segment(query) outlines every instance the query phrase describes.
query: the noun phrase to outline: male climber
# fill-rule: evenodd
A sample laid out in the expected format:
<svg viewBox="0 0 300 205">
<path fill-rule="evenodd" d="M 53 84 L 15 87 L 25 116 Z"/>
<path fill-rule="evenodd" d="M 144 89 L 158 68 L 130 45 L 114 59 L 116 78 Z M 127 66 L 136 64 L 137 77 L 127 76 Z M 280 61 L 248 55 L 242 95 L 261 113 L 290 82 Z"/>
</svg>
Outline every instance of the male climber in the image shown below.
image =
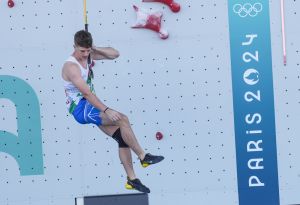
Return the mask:
<svg viewBox="0 0 300 205">
<path fill-rule="evenodd" d="M 119 52 L 113 48 L 109 47 L 97 47 L 93 46 L 93 41 L 92 36 L 88 31 L 80 30 L 74 35 L 74 51 L 64 64 L 62 70 L 62 77 L 64 82 L 64 86 L 67 99 L 66 103 L 68 110 L 74 117 L 76 121 L 82 124 L 95 124 L 106 134 L 116 140 L 119 146 L 119 156 L 127 175 L 127 182 L 125 186 L 128 189 L 135 189 L 142 192 L 150 193 L 150 189 L 141 183 L 141 182 L 136 176 L 133 168 L 131 150 L 138 156 L 143 167 L 160 162 L 165 158 L 162 156 L 156 156 L 145 152 L 138 143 L 127 116 L 107 106 L 96 96 L 92 81 L 93 77 L 93 73 L 91 69 L 91 64 L 87 62 L 89 58 L 93 60 L 114 59 L 119 56 Z"/>
</svg>

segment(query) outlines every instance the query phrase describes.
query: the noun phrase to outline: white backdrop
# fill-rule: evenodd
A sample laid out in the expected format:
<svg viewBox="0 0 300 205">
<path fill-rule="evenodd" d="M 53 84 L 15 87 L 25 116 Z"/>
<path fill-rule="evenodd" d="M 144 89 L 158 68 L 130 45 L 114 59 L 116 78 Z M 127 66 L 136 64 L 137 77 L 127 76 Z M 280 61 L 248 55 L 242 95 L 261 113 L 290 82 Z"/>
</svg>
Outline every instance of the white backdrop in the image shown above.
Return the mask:
<svg viewBox="0 0 300 205">
<path fill-rule="evenodd" d="M 151 205 L 168 204 L 213 204 L 238 205 L 233 115 L 231 88 L 231 75 L 227 7 L 227 1 L 195 0 L 178 1 L 181 5 L 181 11 L 173 14 L 166 5 L 155 3 L 143 3 L 137 0 L 129 1 L 87 0 L 89 28 L 94 37 L 95 43 L 100 46 L 111 46 L 119 50 L 121 55 L 117 60 L 96 62 L 95 71 L 95 86 L 98 96 L 108 105 L 128 115 L 141 144 L 148 152 L 164 155 L 166 159 L 160 164 L 143 170 L 135 156 L 134 160 L 136 171 L 140 179 L 152 189 L 149 199 Z M 1 45 L 0 75 L 9 75 L 19 77 L 33 87 L 39 99 L 41 114 L 43 157 L 44 161 L 44 175 L 28 176 L 20 176 L 17 163 L 9 154 L 0 151 L 0 204 L 15 205 L 72 205 L 76 196 L 99 195 L 129 193 L 124 187 L 126 176 L 118 159 L 117 144 L 93 126 L 84 126 L 76 123 L 66 110 L 63 86 L 60 75 L 62 65 L 72 51 L 74 33 L 83 27 L 83 2 L 67 0 L 17 1 L 14 8 L 8 8 L 5 1 L 0 2 Z M 270 2 L 276 119 L 280 190 L 281 204 L 300 204 L 300 171 L 298 146 L 300 142 L 299 136 L 300 96 L 299 87 L 300 31 L 295 24 L 299 18 L 300 2 L 294 1 L 286 1 L 286 17 L 288 64 L 283 66 L 282 57 L 279 2 Z M 148 30 L 130 28 L 136 20 L 133 4 L 146 9 L 164 11 L 162 26 L 170 32 L 168 40 L 161 40 L 156 33 Z M 16 112 L 13 103 L 6 99 L 0 99 L 0 130 L 4 130 L 17 134 Z M 157 141 L 154 134 L 159 131 L 164 134 L 163 140 Z"/>
</svg>

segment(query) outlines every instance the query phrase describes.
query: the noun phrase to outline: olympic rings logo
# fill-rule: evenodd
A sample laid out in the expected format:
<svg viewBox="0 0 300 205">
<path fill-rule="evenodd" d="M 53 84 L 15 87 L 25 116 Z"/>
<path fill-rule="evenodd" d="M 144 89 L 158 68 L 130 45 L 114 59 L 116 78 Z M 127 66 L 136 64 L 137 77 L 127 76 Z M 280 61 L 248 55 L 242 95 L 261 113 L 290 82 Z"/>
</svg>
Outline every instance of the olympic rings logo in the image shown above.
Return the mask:
<svg viewBox="0 0 300 205">
<path fill-rule="evenodd" d="M 263 7 L 261 3 L 256 3 L 252 5 L 249 3 L 245 3 L 244 5 L 240 4 L 235 4 L 233 7 L 234 14 L 235 13 L 239 15 L 239 16 L 243 18 L 248 16 L 249 15 L 250 17 L 254 17 L 258 15 L 258 13 L 262 11 Z"/>
</svg>

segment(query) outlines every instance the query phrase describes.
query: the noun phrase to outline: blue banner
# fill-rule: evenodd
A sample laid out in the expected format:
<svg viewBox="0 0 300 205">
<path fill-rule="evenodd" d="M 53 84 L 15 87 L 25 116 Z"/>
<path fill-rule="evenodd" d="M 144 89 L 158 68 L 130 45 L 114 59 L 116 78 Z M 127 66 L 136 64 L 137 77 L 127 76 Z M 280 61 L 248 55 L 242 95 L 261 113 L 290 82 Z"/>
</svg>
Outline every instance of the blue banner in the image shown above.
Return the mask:
<svg viewBox="0 0 300 205">
<path fill-rule="evenodd" d="M 236 149 L 237 171 L 238 182 L 239 205 L 280 205 L 279 195 L 278 174 L 275 124 L 274 101 L 272 71 L 271 42 L 270 37 L 269 0 L 229 0 L 228 3 L 231 58 L 233 99 Z"/>
</svg>

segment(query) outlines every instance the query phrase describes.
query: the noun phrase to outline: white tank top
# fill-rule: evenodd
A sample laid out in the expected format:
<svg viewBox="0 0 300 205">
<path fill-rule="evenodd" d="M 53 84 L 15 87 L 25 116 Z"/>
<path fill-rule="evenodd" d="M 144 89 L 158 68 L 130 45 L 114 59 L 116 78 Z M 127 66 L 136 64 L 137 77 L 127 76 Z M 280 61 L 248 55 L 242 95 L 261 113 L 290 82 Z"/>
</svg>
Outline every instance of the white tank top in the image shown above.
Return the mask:
<svg viewBox="0 0 300 205">
<path fill-rule="evenodd" d="M 83 97 L 83 96 L 79 89 L 71 82 L 63 79 L 65 92 L 66 96 L 66 104 L 68 109 L 71 114 L 79 102 Z M 71 56 L 65 61 L 68 62 L 72 62 L 78 65 L 81 71 L 81 77 L 86 81 L 89 86 L 91 91 L 94 93 L 94 89 L 93 85 L 89 76 L 89 69 L 87 68 L 82 67 L 80 63 L 77 61 L 75 57 Z"/>
</svg>

